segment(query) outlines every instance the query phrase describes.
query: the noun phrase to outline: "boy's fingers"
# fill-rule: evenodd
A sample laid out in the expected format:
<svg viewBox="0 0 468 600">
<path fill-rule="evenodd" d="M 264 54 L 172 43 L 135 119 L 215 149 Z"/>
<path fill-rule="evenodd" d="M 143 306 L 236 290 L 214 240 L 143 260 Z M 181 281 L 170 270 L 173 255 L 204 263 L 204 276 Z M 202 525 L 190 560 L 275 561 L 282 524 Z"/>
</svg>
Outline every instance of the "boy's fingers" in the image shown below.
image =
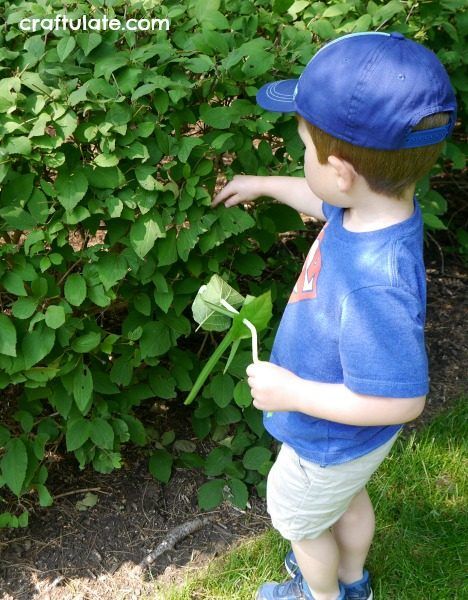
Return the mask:
<svg viewBox="0 0 468 600">
<path fill-rule="evenodd" d="M 255 372 L 255 363 L 251 363 L 251 364 L 247 366 L 246 370 L 246 374 L 249 376 L 253 376 Z"/>
<path fill-rule="evenodd" d="M 229 197 L 235 193 L 230 183 L 228 183 L 215 197 L 212 202 L 213 207 L 214 206 L 228 199 Z"/>
<path fill-rule="evenodd" d="M 237 194 L 232 195 L 225 203 L 226 208 L 227 207 L 230 207 L 235 205 L 239 203 L 241 200 L 241 199 L 240 195 L 236 193 Z"/>
</svg>

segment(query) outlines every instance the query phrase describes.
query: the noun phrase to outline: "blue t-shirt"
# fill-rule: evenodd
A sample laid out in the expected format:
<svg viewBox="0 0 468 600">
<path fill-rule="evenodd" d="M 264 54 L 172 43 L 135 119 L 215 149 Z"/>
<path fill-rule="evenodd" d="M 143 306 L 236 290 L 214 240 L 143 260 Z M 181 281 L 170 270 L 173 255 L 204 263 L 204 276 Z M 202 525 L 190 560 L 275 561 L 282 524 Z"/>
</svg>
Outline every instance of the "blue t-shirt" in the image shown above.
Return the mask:
<svg viewBox="0 0 468 600">
<path fill-rule="evenodd" d="M 425 395 L 428 391 L 428 372 L 424 338 L 426 295 L 425 271 L 423 259 L 423 225 L 420 207 L 414 198 L 414 214 L 404 221 L 378 230 L 367 232 L 351 232 L 343 227 L 344 209 L 323 203 L 323 211 L 327 221 L 311 248 L 284 312 L 273 345 L 270 361 L 292 371 L 301 378 L 330 383 L 344 383 L 351 391 L 364 394 L 398 398 Z M 273 437 L 293 447 L 300 456 L 323 466 L 345 462 L 366 454 L 386 442 L 400 429 L 402 425 L 380 426 L 354 426 L 316 418 L 299 412 L 275 412 L 269 416 L 264 413 L 264 425 Z"/>
</svg>

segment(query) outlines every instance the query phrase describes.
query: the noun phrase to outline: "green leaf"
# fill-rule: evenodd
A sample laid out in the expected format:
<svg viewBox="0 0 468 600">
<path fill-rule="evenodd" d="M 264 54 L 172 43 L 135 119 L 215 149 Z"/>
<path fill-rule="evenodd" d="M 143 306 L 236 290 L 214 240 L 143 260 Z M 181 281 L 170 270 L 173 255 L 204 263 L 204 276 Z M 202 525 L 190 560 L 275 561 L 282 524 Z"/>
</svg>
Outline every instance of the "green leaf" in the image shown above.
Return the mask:
<svg viewBox="0 0 468 600">
<path fill-rule="evenodd" d="M 236 267 L 240 273 L 244 275 L 248 275 L 252 277 L 259 277 L 262 273 L 266 266 L 266 264 L 262 257 L 256 254 L 246 254 L 238 256 L 236 263 Z"/>
<path fill-rule="evenodd" d="M 10 438 L 10 432 L 7 428 L 2 425 L 0 425 L 0 447 L 4 447 Z"/>
<path fill-rule="evenodd" d="M 167 374 L 157 374 L 155 375 L 150 375 L 150 379 L 149 381 L 151 388 L 156 396 L 159 398 L 168 399 L 176 397 L 175 386 L 175 380 Z"/>
<path fill-rule="evenodd" d="M 100 167 L 111 167 L 116 166 L 119 162 L 119 157 L 114 154 L 105 154 L 103 153 L 96 156 L 94 160 L 94 164 L 98 165 Z"/>
<path fill-rule="evenodd" d="M 181 138 L 179 143 L 179 147 L 177 155 L 179 159 L 184 164 L 188 159 L 192 150 L 197 146 L 203 143 L 203 140 L 198 137 L 189 136 L 185 136 Z"/>
<path fill-rule="evenodd" d="M 122 414 L 121 417 L 126 423 L 130 434 L 130 438 L 133 442 L 139 446 L 144 446 L 146 443 L 146 434 L 145 429 L 141 421 L 130 415 Z"/>
<path fill-rule="evenodd" d="M 205 105 L 201 105 L 200 110 L 200 117 L 206 125 L 214 127 L 216 129 L 227 129 L 231 124 L 232 120 L 232 116 L 229 112 L 226 107 L 212 107 Z"/>
<path fill-rule="evenodd" d="M 87 179 L 91 186 L 98 189 L 113 189 L 118 188 L 125 183 L 125 177 L 118 167 L 101 167 L 97 166 L 93 169 L 88 167 L 85 171 Z"/>
<path fill-rule="evenodd" d="M 86 281 L 82 274 L 77 273 L 73 273 L 67 277 L 64 287 L 64 294 L 67 301 L 74 306 L 80 306 L 83 302 L 86 297 Z"/>
<path fill-rule="evenodd" d="M 96 267 L 99 273 L 100 279 L 106 291 L 126 277 L 127 273 L 127 261 L 124 256 L 113 253 L 107 253 L 102 256 L 96 265 Z"/>
<path fill-rule="evenodd" d="M 214 67 L 214 63 L 212 59 L 208 56 L 201 54 L 197 56 L 186 61 L 184 65 L 187 69 L 194 73 L 203 73 L 210 70 Z"/>
<path fill-rule="evenodd" d="M 392 0 L 379 7 L 373 16 L 373 21 L 374 25 L 387 21 L 397 14 L 401 12 L 405 12 L 405 8 L 403 4 L 398 0 Z"/>
<path fill-rule="evenodd" d="M 29 522 L 29 512 L 26 510 L 24 510 L 18 518 L 18 526 L 21 527 L 27 527 Z"/>
<path fill-rule="evenodd" d="M 96 78 L 105 77 L 103 78 L 108 81 L 113 72 L 128 63 L 128 58 L 125 52 L 114 52 L 110 55 L 96 61 L 95 65 L 94 76 Z"/>
<path fill-rule="evenodd" d="M 33 229 L 36 225 L 36 221 L 29 213 L 18 206 L 10 206 L 0 209 L 0 217 L 4 219 L 8 227 L 13 229 L 28 230 Z"/>
<path fill-rule="evenodd" d="M 172 471 L 173 459 L 172 455 L 165 450 L 155 450 L 152 454 L 149 460 L 149 470 L 152 475 L 158 480 L 164 483 L 168 483 L 170 479 Z"/>
<path fill-rule="evenodd" d="M 322 13 L 322 17 L 327 18 L 329 18 L 339 16 L 347 13 L 349 9 L 347 5 L 345 4 L 341 4 L 339 5 L 333 5 L 325 9 L 326 10 Z"/>
<path fill-rule="evenodd" d="M 447 226 L 439 219 L 439 217 L 433 214 L 429 213 L 423 213 L 423 220 L 426 226 L 433 229 L 446 230 Z"/>
<path fill-rule="evenodd" d="M 32 144 L 30 139 L 24 136 L 11 137 L 6 138 L 6 142 L 3 149 L 5 155 L 13 155 L 17 154 L 27 156 L 31 155 L 32 149 Z"/>
<path fill-rule="evenodd" d="M 168 230 L 165 238 L 158 240 L 156 247 L 157 253 L 158 266 L 166 266 L 172 264 L 176 262 L 178 258 L 177 251 L 177 243 L 176 232 L 175 228 L 173 228 Z"/>
<path fill-rule="evenodd" d="M 249 449 L 245 454 L 243 460 L 243 464 L 246 469 L 259 471 L 271 458 L 272 454 L 268 449 L 260 446 L 256 446 Z"/>
<path fill-rule="evenodd" d="M 259 297 L 248 296 L 245 301 L 240 311 L 240 313 L 235 320 L 245 328 L 245 325 L 241 322 L 244 318 L 249 320 L 254 325 L 258 332 L 262 331 L 266 328 L 272 316 L 272 303 L 270 289 Z"/>
<path fill-rule="evenodd" d="M 276 59 L 275 55 L 269 51 L 261 50 L 250 55 L 242 66 L 242 72 L 245 73 L 248 78 L 255 78 L 270 71 L 274 64 Z"/>
<path fill-rule="evenodd" d="M 248 425 L 251 430 L 259 437 L 261 437 L 265 431 L 263 423 L 263 413 L 251 405 L 243 410 L 243 416 L 245 421 Z"/>
<path fill-rule="evenodd" d="M 141 354 L 141 358 L 151 357 L 163 355 L 170 349 L 172 345 L 169 328 L 163 322 L 149 322 L 144 325 L 142 334 L 140 340 L 139 339 Z"/>
<path fill-rule="evenodd" d="M 112 450 L 114 445 L 114 432 L 109 422 L 102 418 L 94 418 L 91 422 L 90 436 L 91 440 L 94 444 L 100 448 L 105 449 Z"/>
<path fill-rule="evenodd" d="M 328 40 L 332 39 L 336 36 L 336 32 L 332 24 L 326 19 L 319 19 L 316 21 L 312 21 L 309 26 L 310 30 L 317 34 L 322 40 Z"/>
<path fill-rule="evenodd" d="M 75 371 L 73 379 L 73 395 L 77 406 L 82 414 L 86 414 L 89 409 L 90 401 L 92 399 L 93 387 L 93 380 L 91 371 L 87 365 L 80 365 Z"/>
<path fill-rule="evenodd" d="M 174 293 L 172 288 L 165 292 L 157 292 L 155 289 L 154 296 L 156 305 L 160 307 L 165 313 L 167 313 L 173 302 L 174 297 Z"/>
<path fill-rule="evenodd" d="M 190 251 L 196 246 L 198 239 L 197 227 L 189 227 L 191 228 L 183 227 L 179 232 L 177 239 L 177 250 L 180 257 L 183 261 L 187 261 Z"/>
<path fill-rule="evenodd" d="M 241 306 L 244 301 L 244 297 L 228 284 L 218 275 L 213 275 L 207 285 L 200 288 L 192 305 L 193 318 L 205 331 L 221 331 L 225 330 L 231 325 L 232 317 L 227 309 L 220 303 L 221 299 L 225 300 L 236 309 Z"/>
<path fill-rule="evenodd" d="M 66 318 L 65 312 L 63 306 L 57 305 L 49 305 L 45 313 L 45 321 L 48 327 L 52 329 L 57 329 L 61 327 L 64 323 Z"/>
<path fill-rule="evenodd" d="M 76 450 L 82 446 L 90 437 L 91 429 L 90 422 L 82 417 L 71 421 L 66 421 L 66 447 L 69 452 Z"/>
<path fill-rule="evenodd" d="M 86 56 L 95 48 L 101 43 L 102 39 L 101 35 L 95 32 L 89 32 L 91 33 L 85 32 L 87 33 L 79 33 L 77 36 L 77 40 L 78 44 L 81 48 Z"/>
<path fill-rule="evenodd" d="M 88 187 L 88 181 L 85 175 L 81 172 L 61 172 L 55 181 L 55 188 L 57 192 L 57 198 L 64 208 L 68 211 L 72 211 L 86 194 Z"/>
<path fill-rule="evenodd" d="M 217 507 L 223 500 L 223 491 L 225 483 L 223 480 L 214 480 L 206 483 L 201 486 L 198 491 L 198 504 L 202 510 L 211 510 Z"/>
<path fill-rule="evenodd" d="M 16 330 L 13 321 L 6 315 L 0 312 L 0 354 L 15 357 L 17 356 L 16 351 L 16 345 L 17 341 Z"/>
<path fill-rule="evenodd" d="M 26 334 L 22 341 L 21 347 L 26 369 L 28 369 L 40 362 L 43 358 L 49 354 L 53 347 L 55 342 L 55 331 L 44 324 L 46 323 L 40 323 L 35 330 Z"/>
<path fill-rule="evenodd" d="M 76 43 L 75 38 L 70 35 L 67 35 L 60 39 L 57 45 L 57 54 L 59 58 L 60 62 L 62 62 L 68 57 L 75 47 Z"/>
<path fill-rule="evenodd" d="M 101 333 L 94 331 L 90 331 L 74 339 L 71 344 L 72 349 L 76 352 L 81 353 L 87 353 L 91 351 L 97 347 L 100 343 L 101 339 Z"/>
<path fill-rule="evenodd" d="M 144 190 L 149 191 L 162 190 L 164 185 L 156 179 L 152 175 L 155 171 L 155 167 L 149 165 L 145 165 L 135 168 L 135 176 L 137 180 L 140 185 Z"/>
<path fill-rule="evenodd" d="M 216 412 L 216 421 L 218 425 L 230 425 L 234 423 L 240 422 L 242 419 L 242 415 L 238 408 L 232 405 L 229 405 L 223 408 L 219 408 Z"/>
<path fill-rule="evenodd" d="M 16 273 L 11 271 L 6 273 L 2 279 L 2 283 L 6 290 L 12 294 L 18 296 L 27 296 L 27 293 L 25 289 L 23 279 Z"/>
<path fill-rule="evenodd" d="M 122 455 L 118 452 L 104 451 L 98 449 L 92 462 L 94 468 L 97 472 L 106 474 L 111 472 L 116 469 L 121 468 Z"/>
<path fill-rule="evenodd" d="M 232 344 L 229 356 L 226 362 L 225 366 L 223 370 L 223 374 L 226 374 L 231 364 L 234 359 L 239 347 L 241 339 L 236 339 Z"/>
<path fill-rule="evenodd" d="M 193 9 L 195 18 L 201 23 L 210 16 L 211 13 L 218 10 L 220 8 L 221 0 L 204 0 L 204 2 L 199 2 L 193 3 Z"/>
<path fill-rule="evenodd" d="M 228 484 L 231 494 L 229 499 L 233 505 L 239 507 L 237 508 L 245 509 L 247 505 L 249 496 L 248 489 L 244 482 L 236 478 L 228 480 Z"/>
<path fill-rule="evenodd" d="M 232 461 L 233 456 L 231 451 L 226 447 L 221 446 L 216 448 L 209 453 L 205 460 L 205 471 L 206 475 L 211 476 L 216 476 L 220 475 L 224 473 L 225 469 Z"/>
<path fill-rule="evenodd" d="M 252 402 L 252 398 L 250 390 L 250 387 L 246 381 L 239 381 L 236 385 L 233 392 L 234 400 L 238 406 L 244 408 L 250 406 Z"/>
<path fill-rule="evenodd" d="M 307 229 L 302 219 L 297 211 L 286 205 L 278 203 L 273 203 L 266 206 L 266 208 L 260 213 L 262 218 L 267 217 L 273 221 L 275 228 L 275 232 L 281 233 L 290 231 L 305 230 Z"/>
<path fill-rule="evenodd" d="M 129 235 L 131 245 L 136 254 L 141 258 L 144 258 L 153 247 L 155 243 L 156 239 L 165 237 L 165 232 L 161 221 L 159 217 L 156 213 L 147 213 L 144 215 L 139 217 L 137 221 L 132 224 Z"/>
<path fill-rule="evenodd" d="M 234 386 L 234 381 L 230 375 L 217 374 L 211 382 L 211 393 L 215 401 L 218 406 L 223 407 L 227 406 L 233 398 Z"/>
<path fill-rule="evenodd" d="M 97 284 L 99 285 L 89 287 L 88 292 L 88 296 L 91 301 L 98 306 L 105 307 L 109 305 L 111 301 L 110 297 L 105 293 L 102 284 Z"/>
<path fill-rule="evenodd" d="M 26 447 L 23 441 L 19 438 L 12 438 L 6 445 L 5 450 L 5 454 L 1 462 L 1 466 L 2 476 L 6 484 L 9 488 L 16 496 L 20 496 L 26 476 L 28 463 L 28 457 Z"/>
<path fill-rule="evenodd" d="M 95 506 L 98 501 L 98 495 L 87 492 L 84 497 L 76 502 L 75 506 L 78 511 L 84 511 Z"/>
<path fill-rule="evenodd" d="M 39 499 L 39 503 L 41 507 L 48 507 L 52 505 L 53 503 L 53 499 L 47 488 L 44 484 L 35 484 L 34 486 L 36 489 L 38 493 Z"/>
</svg>

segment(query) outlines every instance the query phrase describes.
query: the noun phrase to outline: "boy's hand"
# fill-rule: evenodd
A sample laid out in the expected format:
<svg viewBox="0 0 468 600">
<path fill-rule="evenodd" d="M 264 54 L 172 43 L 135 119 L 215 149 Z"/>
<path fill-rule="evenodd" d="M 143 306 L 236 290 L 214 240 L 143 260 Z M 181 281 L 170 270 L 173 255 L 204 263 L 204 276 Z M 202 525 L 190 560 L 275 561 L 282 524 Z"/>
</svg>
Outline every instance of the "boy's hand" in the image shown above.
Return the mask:
<svg viewBox="0 0 468 600">
<path fill-rule="evenodd" d="M 261 183 L 263 178 L 261 176 L 239 175 L 235 175 L 233 179 L 216 195 L 212 202 L 211 206 L 213 207 L 224 201 L 225 207 L 230 207 L 242 202 L 251 201 L 262 195 L 263 195 L 262 187 Z"/>
<path fill-rule="evenodd" d="M 282 367 L 266 361 L 259 361 L 249 365 L 246 370 L 248 377 L 248 381 L 253 399 L 253 405 L 257 408 L 266 412 L 281 411 L 296 411 L 295 400 L 297 396 L 296 389 L 301 379 L 292 372 Z"/>
</svg>

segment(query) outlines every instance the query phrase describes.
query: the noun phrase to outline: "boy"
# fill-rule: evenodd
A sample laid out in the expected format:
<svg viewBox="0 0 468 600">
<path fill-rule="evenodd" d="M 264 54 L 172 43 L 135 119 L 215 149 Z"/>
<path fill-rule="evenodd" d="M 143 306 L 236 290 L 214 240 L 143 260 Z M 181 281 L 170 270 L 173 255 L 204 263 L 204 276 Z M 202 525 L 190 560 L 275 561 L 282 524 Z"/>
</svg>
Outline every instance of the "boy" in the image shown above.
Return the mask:
<svg viewBox="0 0 468 600">
<path fill-rule="evenodd" d="M 274 526 L 293 545 L 285 564 L 293 579 L 284 584 L 268 583 L 259 587 L 257 600 L 372 600 L 370 577 L 364 565 L 374 532 L 374 513 L 364 485 L 388 453 L 403 424 L 416 418 L 423 410 L 428 389 L 427 360 L 424 341 L 425 301 L 425 274 L 422 252 L 423 227 L 420 208 L 414 198 L 415 182 L 430 170 L 456 119 L 456 100 L 446 72 L 433 52 L 397 33 L 348 34 L 324 46 L 309 62 L 299 80 L 278 81 L 261 87 L 256 100 L 266 110 L 296 113 L 305 150 L 304 165 L 305 178 L 237 176 L 212 201 L 230 206 L 266 195 L 326 222 L 308 255 L 299 278 L 291 294 L 276 335 L 270 359 L 248 366 L 247 373 L 255 407 L 264 411 L 265 428 L 283 445 L 267 480 L 267 506 Z"/>
</svg>

